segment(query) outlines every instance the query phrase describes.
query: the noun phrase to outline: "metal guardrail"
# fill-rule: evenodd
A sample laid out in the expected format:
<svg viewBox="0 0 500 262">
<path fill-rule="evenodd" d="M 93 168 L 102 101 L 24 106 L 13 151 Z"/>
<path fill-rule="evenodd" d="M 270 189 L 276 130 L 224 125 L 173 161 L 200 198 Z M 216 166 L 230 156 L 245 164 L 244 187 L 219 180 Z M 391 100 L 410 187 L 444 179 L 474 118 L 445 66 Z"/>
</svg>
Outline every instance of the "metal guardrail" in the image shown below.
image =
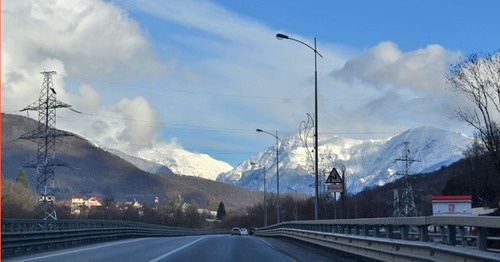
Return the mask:
<svg viewBox="0 0 500 262">
<path fill-rule="evenodd" d="M 467 261 L 500 261 L 500 217 L 439 217 L 384 218 L 350 219 L 286 222 L 258 229 L 254 234 L 262 236 L 281 236 L 295 239 L 359 255 L 386 261 L 401 260 L 450 261 L 454 260 Z"/>
<path fill-rule="evenodd" d="M 136 237 L 175 236 L 217 234 L 228 234 L 230 231 L 226 229 L 192 229 L 177 227 L 173 227 L 126 221 L 96 220 L 57 220 L 53 221 L 35 220 L 24 220 L 2 219 L 1 224 L 2 229 L 1 234 L 1 245 L 2 257 L 18 254 L 78 245 L 82 244 Z"/>
</svg>

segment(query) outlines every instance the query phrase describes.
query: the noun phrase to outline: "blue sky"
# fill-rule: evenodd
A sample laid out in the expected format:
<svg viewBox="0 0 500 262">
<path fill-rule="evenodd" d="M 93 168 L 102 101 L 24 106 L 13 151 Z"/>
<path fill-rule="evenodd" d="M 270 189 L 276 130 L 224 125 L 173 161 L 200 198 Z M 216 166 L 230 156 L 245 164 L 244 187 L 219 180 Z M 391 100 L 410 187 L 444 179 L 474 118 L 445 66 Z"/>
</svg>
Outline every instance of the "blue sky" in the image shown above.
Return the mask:
<svg viewBox="0 0 500 262">
<path fill-rule="evenodd" d="M 317 37 L 317 49 L 325 57 L 318 60 L 319 118 L 320 137 L 334 135 L 366 139 L 388 137 L 396 132 L 423 125 L 430 125 L 458 132 L 470 133 L 470 129 L 452 118 L 454 110 L 467 102 L 449 90 L 444 80 L 449 65 L 470 52 L 493 52 L 499 49 L 498 17 L 499 1 L 198 1 L 194 0 L 178 1 L 66 1 L 58 0 L 49 5 L 43 2 L 2 3 L 2 112 L 14 112 L 19 109 L 19 101 L 26 105 L 35 100 L 41 82 L 38 73 L 43 68 L 53 68 L 59 73 L 55 81 L 62 100 L 70 103 L 84 115 L 67 112 L 58 113 L 58 126 L 77 132 L 98 144 L 132 153 L 161 146 L 162 150 L 177 148 L 208 154 L 233 166 L 272 145 L 274 138 L 254 132 L 256 128 L 279 132 L 282 138 L 296 135 L 301 121 L 314 111 L 313 52 L 295 41 L 277 41 L 274 34 L 281 32 L 313 45 L 313 38 Z"/>
</svg>

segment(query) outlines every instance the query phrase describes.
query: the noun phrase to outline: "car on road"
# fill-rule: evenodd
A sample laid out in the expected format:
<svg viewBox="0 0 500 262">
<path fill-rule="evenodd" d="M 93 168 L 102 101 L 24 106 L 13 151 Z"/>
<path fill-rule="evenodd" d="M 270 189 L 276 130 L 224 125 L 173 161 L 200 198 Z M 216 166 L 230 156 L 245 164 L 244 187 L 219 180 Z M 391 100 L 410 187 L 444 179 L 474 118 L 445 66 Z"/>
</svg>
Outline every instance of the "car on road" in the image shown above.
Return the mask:
<svg viewBox="0 0 500 262">
<path fill-rule="evenodd" d="M 248 230 L 245 228 L 241 228 L 240 231 L 240 235 L 243 235 L 246 236 L 244 235 L 248 236 L 249 234 L 248 235 Z"/>
<path fill-rule="evenodd" d="M 249 235 L 254 235 L 254 233 L 256 229 L 257 228 L 254 227 L 250 228 L 249 233 Z"/>
<path fill-rule="evenodd" d="M 231 235 L 241 235 L 241 232 L 239 227 L 233 227 L 231 231 Z"/>
</svg>

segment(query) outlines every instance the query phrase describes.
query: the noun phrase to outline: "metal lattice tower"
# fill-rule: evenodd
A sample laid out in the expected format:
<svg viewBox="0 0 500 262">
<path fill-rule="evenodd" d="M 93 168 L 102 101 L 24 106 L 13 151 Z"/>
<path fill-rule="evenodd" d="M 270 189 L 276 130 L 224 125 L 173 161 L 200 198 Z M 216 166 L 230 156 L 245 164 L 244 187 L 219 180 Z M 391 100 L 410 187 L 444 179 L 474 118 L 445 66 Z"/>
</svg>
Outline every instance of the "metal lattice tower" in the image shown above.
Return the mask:
<svg viewBox="0 0 500 262">
<path fill-rule="evenodd" d="M 32 168 L 36 168 L 37 172 L 37 182 L 36 191 L 38 196 L 35 208 L 35 218 L 46 220 L 57 220 L 57 217 L 52 193 L 54 186 L 54 172 L 56 166 L 68 166 L 55 158 L 55 152 L 56 138 L 70 135 L 70 134 L 55 130 L 56 118 L 56 108 L 68 108 L 71 106 L 56 100 L 56 93 L 53 87 L 52 76 L 57 73 L 54 71 L 45 71 L 41 73 L 44 77 L 41 91 L 39 99 L 30 105 L 20 111 L 28 111 L 26 110 L 38 111 L 39 117 L 38 126 L 36 130 L 26 133 L 19 138 L 35 141 L 38 143 L 37 159 L 25 165 L 25 167 Z"/>
<path fill-rule="evenodd" d="M 417 162 L 419 160 L 411 159 L 410 155 L 409 142 L 404 142 L 404 155 L 400 158 L 396 159 L 395 161 L 403 162 L 403 169 L 400 175 L 404 176 L 404 185 L 402 189 L 401 200 L 399 202 L 399 197 L 397 191 L 395 191 L 394 207 L 394 216 L 400 217 L 404 217 L 417 216 L 417 212 L 414 200 L 414 197 L 412 187 L 409 178 L 412 163 Z"/>
</svg>

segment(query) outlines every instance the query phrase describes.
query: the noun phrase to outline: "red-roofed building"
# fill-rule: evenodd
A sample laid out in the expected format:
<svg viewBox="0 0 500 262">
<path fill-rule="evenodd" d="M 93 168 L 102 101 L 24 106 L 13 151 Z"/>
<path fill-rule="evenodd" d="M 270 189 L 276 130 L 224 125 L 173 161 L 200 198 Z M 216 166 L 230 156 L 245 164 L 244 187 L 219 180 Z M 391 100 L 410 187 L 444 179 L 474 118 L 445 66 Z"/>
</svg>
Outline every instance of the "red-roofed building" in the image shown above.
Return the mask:
<svg viewBox="0 0 500 262">
<path fill-rule="evenodd" d="M 472 203 L 470 195 L 464 195 L 460 196 L 432 196 L 433 216 L 471 216 L 471 205 Z"/>
<path fill-rule="evenodd" d="M 103 206 L 102 205 L 102 201 L 100 200 L 96 197 L 93 196 L 89 198 L 85 201 L 85 205 L 90 208 L 97 207 Z"/>
</svg>

